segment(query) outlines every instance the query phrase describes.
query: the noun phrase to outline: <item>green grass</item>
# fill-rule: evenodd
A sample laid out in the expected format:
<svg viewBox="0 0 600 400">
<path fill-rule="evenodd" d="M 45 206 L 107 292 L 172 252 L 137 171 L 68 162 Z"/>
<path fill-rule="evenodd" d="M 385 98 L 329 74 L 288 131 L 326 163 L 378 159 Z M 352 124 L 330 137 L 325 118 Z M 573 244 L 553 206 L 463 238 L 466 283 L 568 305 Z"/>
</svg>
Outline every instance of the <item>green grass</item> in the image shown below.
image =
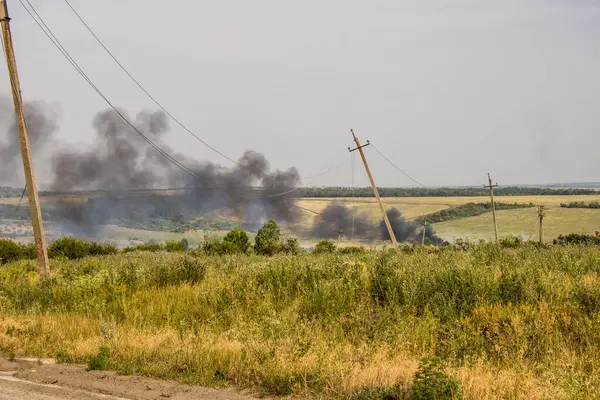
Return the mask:
<svg viewBox="0 0 600 400">
<path fill-rule="evenodd" d="M 521 245 L 510 249 L 487 244 L 472 247 L 467 251 L 423 247 L 396 252 L 366 252 L 349 255 L 334 254 L 265 257 L 257 256 L 215 257 L 191 253 L 133 253 L 71 261 L 52 261 L 52 281 L 40 281 L 32 261 L 21 261 L 0 268 L 0 355 L 52 357 L 107 367 L 118 371 L 217 387 L 232 385 L 272 395 L 344 399 L 408 398 L 421 359 L 436 356 L 444 366 L 432 369 L 422 364 L 420 382 L 422 393 L 430 393 L 428 384 L 445 391 L 458 380 L 465 399 L 506 398 L 546 398 L 561 399 L 600 398 L 600 248 L 592 247 Z"/>
<path fill-rule="evenodd" d="M 569 209 L 557 207 L 546 209 L 546 216 L 544 220 L 544 235 L 546 240 L 550 241 L 562 234 L 575 233 L 592 234 L 600 229 L 600 214 L 597 210 L 589 209 Z M 456 238 L 492 239 L 494 235 L 492 214 L 488 213 L 479 216 L 445 222 L 433 225 L 436 232 L 446 240 L 452 240 Z M 499 236 L 520 235 L 525 238 L 538 239 L 538 229 L 536 224 L 537 210 L 533 209 L 504 210 L 497 212 Z"/>
</svg>

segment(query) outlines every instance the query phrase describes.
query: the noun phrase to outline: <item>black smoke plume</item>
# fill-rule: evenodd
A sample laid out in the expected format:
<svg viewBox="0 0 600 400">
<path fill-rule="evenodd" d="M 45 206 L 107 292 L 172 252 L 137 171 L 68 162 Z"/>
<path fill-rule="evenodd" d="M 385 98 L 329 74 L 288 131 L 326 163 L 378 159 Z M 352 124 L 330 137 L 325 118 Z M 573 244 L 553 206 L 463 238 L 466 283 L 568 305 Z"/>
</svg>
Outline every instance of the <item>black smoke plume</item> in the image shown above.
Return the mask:
<svg viewBox="0 0 600 400">
<path fill-rule="evenodd" d="M 179 221 L 194 219 L 203 214 L 220 212 L 257 226 L 272 217 L 283 223 L 293 223 L 299 215 L 299 210 L 292 206 L 290 199 L 301 178 L 294 167 L 284 171 L 273 171 L 263 154 L 247 150 L 232 169 L 181 155 L 170 149 L 166 142 L 169 124 L 164 112 L 140 112 L 132 122 L 148 138 L 185 167 L 183 171 L 152 147 L 140 136 L 113 110 L 100 112 L 93 118 L 92 125 L 96 135 L 93 145 L 84 151 L 64 148 L 57 152 L 45 146 L 58 127 L 57 118 L 39 103 L 29 103 L 26 108 L 32 151 L 45 154 L 53 154 L 48 166 L 38 166 L 37 170 L 49 170 L 53 173 L 52 191 L 105 191 L 104 195 L 93 194 L 86 204 L 75 206 L 66 203 L 48 211 L 52 221 L 58 222 L 63 233 L 90 236 L 98 235 L 102 225 L 127 221 L 145 221 L 158 218 Z M 0 156 L 3 165 L 0 174 L 0 184 L 13 184 L 13 177 L 18 176 L 20 161 L 19 144 L 15 124 L 11 123 L 4 138 L 0 138 Z M 8 104 L 0 104 L 0 115 L 6 121 L 15 121 Z M 180 188 L 166 195 L 151 194 L 143 190 L 158 188 Z"/>
<path fill-rule="evenodd" d="M 150 146 L 139 136 L 113 110 L 97 114 L 93 122 L 97 137 L 93 148 L 84 152 L 65 151 L 55 156 L 53 164 L 56 179 L 53 186 L 55 190 L 101 190 L 121 191 L 135 189 L 178 187 L 186 188 L 177 194 L 161 196 L 155 195 L 119 195 L 92 200 L 75 212 L 69 214 L 72 225 L 79 228 L 83 234 L 93 234 L 100 225 L 112 220 L 139 219 L 147 217 L 175 220 L 190 220 L 201 214 L 219 210 L 233 214 L 236 218 L 258 226 L 270 217 L 285 223 L 292 223 L 300 214 L 289 202 L 293 189 L 301 180 L 295 167 L 284 171 L 271 171 L 269 163 L 263 155 L 252 151 L 246 151 L 233 168 L 225 168 L 209 162 L 199 163 L 173 151 L 164 143 L 163 138 L 168 129 L 168 122 L 163 112 L 143 112 L 135 119 L 137 127 L 162 149 L 182 163 L 191 173 L 183 171 Z"/>
<path fill-rule="evenodd" d="M 353 237 L 367 239 L 371 239 L 377 236 L 378 232 L 375 225 L 370 220 L 366 214 L 362 214 L 354 215 L 353 211 L 339 202 L 334 202 L 325 208 L 321 214 L 317 216 L 315 221 L 311 230 L 311 236 L 328 239 L 337 238 L 340 233 L 344 237 Z"/>
<path fill-rule="evenodd" d="M 386 211 L 393 232 L 398 242 L 417 243 L 422 243 L 423 226 L 407 220 L 403 217 L 400 211 L 395 208 L 392 208 Z M 443 243 L 443 240 L 436 235 L 431 226 L 427 226 L 425 229 L 425 243 L 438 245 Z M 382 239 L 387 240 L 391 239 L 387 228 L 384 221 L 382 220 L 379 225 Z"/>
<path fill-rule="evenodd" d="M 310 232 L 312 236 L 330 239 L 337 238 L 341 231 L 341 237 L 373 240 L 391 240 L 383 218 L 378 224 L 373 222 L 366 214 L 353 215 L 353 211 L 339 202 L 334 202 L 327 207 L 321 214 L 317 216 Z M 393 231 L 398 242 L 413 243 L 421 243 L 423 232 L 422 226 L 404 218 L 399 210 L 393 208 L 386 211 Z M 426 243 L 435 244 L 440 244 L 444 241 L 436 235 L 431 226 L 427 226 L 425 233 L 425 239 Z"/>
</svg>

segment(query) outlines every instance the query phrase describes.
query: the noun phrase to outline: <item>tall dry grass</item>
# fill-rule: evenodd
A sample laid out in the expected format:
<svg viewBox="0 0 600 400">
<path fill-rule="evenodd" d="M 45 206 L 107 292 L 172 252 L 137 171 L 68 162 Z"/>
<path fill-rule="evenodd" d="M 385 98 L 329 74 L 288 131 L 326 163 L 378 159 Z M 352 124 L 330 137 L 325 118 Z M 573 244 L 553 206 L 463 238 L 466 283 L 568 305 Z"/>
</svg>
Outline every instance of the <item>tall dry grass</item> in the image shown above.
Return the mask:
<svg viewBox="0 0 600 400">
<path fill-rule="evenodd" d="M 447 363 L 448 373 L 460 379 L 466 399 L 527 398 L 600 398 L 600 249 L 589 247 L 535 247 L 528 244 L 509 249 L 487 244 L 464 251 L 420 248 L 404 252 L 368 252 L 358 255 L 242 256 L 212 257 L 186 254 L 142 253 L 54 262 L 52 282 L 40 282 L 31 262 L 12 263 L 0 269 L 0 353 L 59 358 L 63 361 L 84 362 L 102 346 L 110 347 L 109 369 L 212 386 L 236 385 L 266 394 L 329 398 L 377 399 L 393 393 L 399 398 L 410 398 L 412 378 L 422 357 L 436 355 Z"/>
</svg>

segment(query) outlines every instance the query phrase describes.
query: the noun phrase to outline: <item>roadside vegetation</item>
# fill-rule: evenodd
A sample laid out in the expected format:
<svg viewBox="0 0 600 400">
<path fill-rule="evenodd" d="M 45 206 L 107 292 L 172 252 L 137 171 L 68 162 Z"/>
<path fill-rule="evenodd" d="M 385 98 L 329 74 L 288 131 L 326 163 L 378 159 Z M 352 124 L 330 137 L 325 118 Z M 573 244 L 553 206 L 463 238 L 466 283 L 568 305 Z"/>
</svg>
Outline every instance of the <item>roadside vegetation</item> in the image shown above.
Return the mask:
<svg viewBox="0 0 600 400">
<path fill-rule="evenodd" d="M 87 363 L 90 369 L 107 369 L 216 387 L 229 386 L 248 388 L 266 395 L 350 399 L 424 399 L 541 398 L 564 399 L 600 398 L 600 248 L 596 245 L 542 245 L 508 237 L 499 244 L 461 242 L 446 247 L 406 246 L 397 251 L 372 251 L 361 248 L 338 248 L 331 242 L 319 242 L 313 254 L 303 250 L 289 251 L 289 243 L 272 220 L 263 227 L 252 244 L 240 229 L 217 242 L 225 251 L 203 246 L 187 252 L 183 243 L 103 253 L 79 258 L 80 243 L 67 239 L 55 248 L 51 280 L 39 280 L 34 260 L 11 260 L 0 268 L 0 355 L 54 357 L 63 362 Z"/>
</svg>

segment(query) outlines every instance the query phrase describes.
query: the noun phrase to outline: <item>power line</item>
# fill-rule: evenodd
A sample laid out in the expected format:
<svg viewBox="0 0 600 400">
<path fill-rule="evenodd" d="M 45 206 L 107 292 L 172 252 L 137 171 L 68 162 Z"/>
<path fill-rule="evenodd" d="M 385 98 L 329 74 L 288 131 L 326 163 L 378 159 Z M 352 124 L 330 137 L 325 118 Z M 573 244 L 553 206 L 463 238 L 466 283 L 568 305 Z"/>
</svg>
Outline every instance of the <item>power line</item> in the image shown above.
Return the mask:
<svg viewBox="0 0 600 400">
<path fill-rule="evenodd" d="M 131 122 L 112 103 L 93 82 L 83 70 L 76 62 L 60 42 L 59 40 L 37 12 L 35 8 L 29 0 L 25 0 L 31 9 L 39 19 L 39 22 L 22 0 L 19 1 L 23 7 L 53 44 L 92 88 L 126 124 L 130 126 L 133 130 L 158 152 L 180 169 L 190 175 L 195 177 L 199 177 L 196 173 L 163 150 L 145 135 Z"/>
<path fill-rule="evenodd" d="M 95 33 L 79 13 L 75 9 L 68 0 L 65 0 L 65 2 L 74 14 L 105 51 L 132 81 L 137 85 L 139 89 L 145 93 L 150 100 L 151 100 L 176 123 L 188 133 L 207 147 L 217 154 L 237 165 L 242 166 L 241 164 L 226 155 L 215 148 L 195 134 L 159 102 L 123 65 Z"/>
<path fill-rule="evenodd" d="M 198 174 L 162 149 L 135 126 L 103 93 L 83 70 L 70 54 L 36 10 L 29 0 L 25 0 L 31 9 L 31 10 L 24 4 L 23 0 L 18 0 L 23 7 L 42 31 L 67 60 L 71 65 L 83 78 L 90 86 L 109 106 L 119 117 L 152 147 L 160 154 L 184 172 L 195 178 L 203 178 Z M 269 194 L 250 194 L 250 196 L 257 198 L 273 198 L 283 196 L 302 189 L 298 187 L 281 193 Z M 324 172 L 308 178 L 302 178 L 306 180 L 326 175 L 342 165 L 340 164 L 329 168 Z M 245 167 L 242 164 L 235 162 L 236 166 Z M 223 189 L 218 187 L 210 189 Z M 252 189 L 250 186 L 246 188 Z"/>
<path fill-rule="evenodd" d="M 421 183 L 413 178 L 395 164 L 380 151 L 376 146 L 371 143 L 371 146 L 389 163 L 397 170 L 403 174 L 405 176 L 418 185 L 422 186 L 422 187 L 426 188 L 426 186 Z"/>
</svg>

